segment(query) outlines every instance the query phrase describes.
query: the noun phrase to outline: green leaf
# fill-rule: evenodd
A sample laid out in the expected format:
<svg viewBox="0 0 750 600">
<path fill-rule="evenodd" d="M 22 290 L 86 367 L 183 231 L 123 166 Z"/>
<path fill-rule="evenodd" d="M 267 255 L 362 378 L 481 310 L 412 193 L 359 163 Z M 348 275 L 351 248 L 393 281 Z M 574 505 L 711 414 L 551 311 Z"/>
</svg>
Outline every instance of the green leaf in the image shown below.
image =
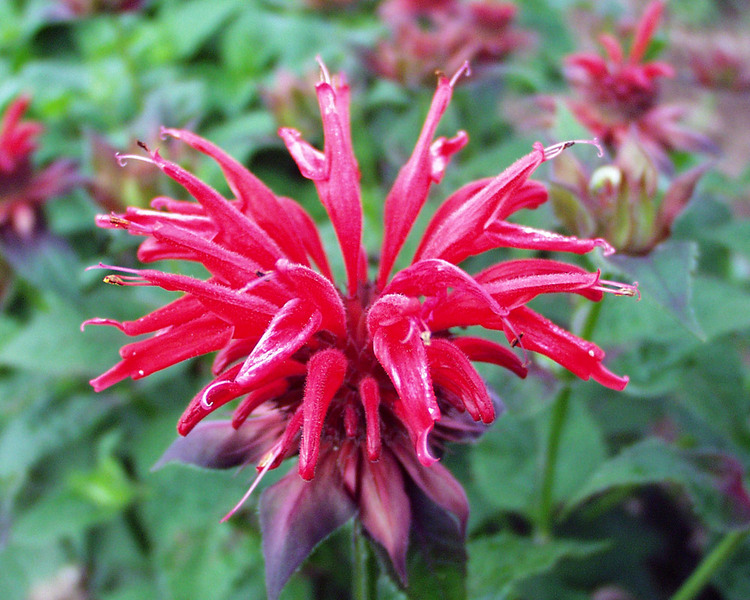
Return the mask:
<svg viewBox="0 0 750 600">
<path fill-rule="evenodd" d="M 684 242 L 668 241 L 658 246 L 650 255 L 641 257 L 621 256 L 616 255 L 603 259 L 604 263 L 634 281 L 638 282 L 642 295 L 652 298 L 662 309 L 675 318 L 686 329 L 699 338 L 704 339 L 705 335 L 696 318 L 692 304 L 692 292 L 693 276 L 697 259 L 697 245 L 693 242 Z"/>
<path fill-rule="evenodd" d="M 729 249 L 743 254 L 750 257 L 750 221 L 746 220 L 734 220 L 723 225 L 705 230 L 701 232 L 701 237 L 718 243 Z"/>
<path fill-rule="evenodd" d="M 91 526 L 107 521 L 115 516 L 116 512 L 110 508 L 100 506 L 88 500 L 69 488 L 65 488 L 46 495 L 38 502 L 20 516 L 11 532 L 12 539 L 18 542 L 34 544 L 48 543 L 63 537 L 73 537 L 81 535 Z"/>
<path fill-rule="evenodd" d="M 29 468 L 49 454 L 82 437 L 100 422 L 106 414 L 116 406 L 111 397 L 96 398 L 92 394 L 73 396 L 57 403 L 46 398 L 29 403 L 20 413 L 6 423 L 0 422 L 4 426 L 0 430 L 0 480 L 22 475 Z M 33 386 L 26 386 L 27 391 L 34 391 Z M 1 387 L 0 391 L 7 391 L 10 387 Z M 25 378 L 20 378 L 18 384 L 22 384 Z"/>
<path fill-rule="evenodd" d="M 741 288 L 712 277 L 700 276 L 695 282 L 693 303 L 698 319 L 708 341 L 731 332 L 747 330 L 750 326 L 750 295 Z"/>
<path fill-rule="evenodd" d="M 164 11 L 163 18 L 166 25 L 164 34 L 168 36 L 176 46 L 178 56 L 184 58 L 193 54 L 226 22 L 237 12 L 241 5 L 235 0 L 192 0 L 173 3 L 169 9 Z"/>
<path fill-rule="evenodd" d="M 712 452 L 681 451 L 659 439 L 651 438 L 636 443 L 602 465 L 567 503 L 566 512 L 570 512 L 595 496 L 613 491 L 653 484 L 673 484 L 684 490 L 692 500 L 696 512 L 712 529 L 725 530 L 750 523 L 750 500 L 742 482 L 742 468 L 737 461 L 726 455 Z"/>
<path fill-rule="evenodd" d="M 559 562 L 565 559 L 579 560 L 587 558 L 607 548 L 607 542 L 598 542 L 558 539 L 542 543 L 504 532 L 494 536 L 480 539 L 469 543 L 469 597 L 475 600 L 499 600 L 512 597 L 515 585 L 527 579 L 552 571 Z"/>
<path fill-rule="evenodd" d="M 25 327 L 0 348 L 0 365 L 12 367 L 33 372 L 42 372 L 50 375 L 91 377 L 107 369 L 118 359 L 116 349 L 123 344 L 124 337 L 112 327 L 100 327 L 87 329 L 85 333 L 80 332 L 80 324 L 94 313 L 87 314 L 71 304 L 51 297 L 47 311 L 37 311 Z"/>
<path fill-rule="evenodd" d="M 549 407 L 530 418 L 512 414 L 503 415 L 472 452 L 474 483 L 482 495 L 483 502 L 496 509 L 515 512 L 533 517 L 537 509 L 537 500 L 540 475 L 539 456 L 547 437 L 550 411 Z M 589 415 L 585 405 L 574 398 L 571 402 L 562 435 L 555 478 L 554 501 L 562 501 L 576 491 L 582 484 L 605 460 L 606 449 L 598 423 Z"/>
</svg>

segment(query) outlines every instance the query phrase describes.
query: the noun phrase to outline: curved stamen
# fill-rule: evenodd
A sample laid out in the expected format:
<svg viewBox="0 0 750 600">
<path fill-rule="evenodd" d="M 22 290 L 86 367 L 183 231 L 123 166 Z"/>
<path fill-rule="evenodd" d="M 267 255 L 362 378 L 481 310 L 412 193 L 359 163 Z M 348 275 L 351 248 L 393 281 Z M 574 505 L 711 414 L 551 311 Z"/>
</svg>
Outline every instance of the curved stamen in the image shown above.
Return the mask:
<svg viewBox="0 0 750 600">
<path fill-rule="evenodd" d="M 604 157 L 604 150 L 596 137 L 591 140 L 571 140 L 557 143 L 544 148 L 544 160 L 551 160 L 557 156 L 566 149 L 576 144 L 587 144 L 595 146 L 598 151 L 598 157 Z"/>
<path fill-rule="evenodd" d="M 157 164 L 152 158 L 134 154 L 124 154 L 117 152 L 115 154 L 115 158 L 120 166 L 122 167 L 126 166 L 128 160 L 137 160 L 155 165 Z"/>
<path fill-rule="evenodd" d="M 205 408 L 209 409 L 213 406 L 213 402 L 208 399 L 212 394 L 216 388 L 233 384 L 234 382 L 227 380 L 222 381 L 217 381 L 210 385 L 204 392 L 201 397 L 200 404 Z"/>
<path fill-rule="evenodd" d="M 467 59 L 452 77 L 449 84 L 452 87 L 454 87 L 460 77 L 464 75 L 468 78 L 471 74 L 471 70 L 470 65 Z"/>
<path fill-rule="evenodd" d="M 320 55 L 318 55 L 314 58 L 320 67 L 321 71 L 321 81 L 326 83 L 330 85 L 332 80 L 331 79 L 330 73 L 327 67 L 323 61 Z"/>
</svg>

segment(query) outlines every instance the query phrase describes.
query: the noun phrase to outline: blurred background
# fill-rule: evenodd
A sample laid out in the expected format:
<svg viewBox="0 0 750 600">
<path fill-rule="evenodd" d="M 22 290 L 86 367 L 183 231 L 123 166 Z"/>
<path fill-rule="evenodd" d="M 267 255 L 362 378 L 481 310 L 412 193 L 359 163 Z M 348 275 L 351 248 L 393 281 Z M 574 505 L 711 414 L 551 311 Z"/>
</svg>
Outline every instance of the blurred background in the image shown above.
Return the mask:
<svg viewBox="0 0 750 600">
<path fill-rule="evenodd" d="M 640 282 L 642 300 L 607 298 L 591 337 L 608 352 L 607 366 L 632 378 L 625 392 L 614 392 L 592 382 L 569 382 L 549 360 L 536 360 L 526 381 L 489 368 L 481 371 L 508 408 L 475 446 L 450 449 L 444 460 L 468 491 L 472 509 L 465 565 L 409 557 L 410 588 L 401 590 L 374 553 L 375 597 L 642 600 L 671 598 L 706 556 L 726 545 L 700 591 L 679 599 L 750 599 L 750 504 L 745 479 L 750 463 L 750 10 L 744 0 L 669 1 L 641 57 L 623 57 L 625 66 L 656 61 L 671 68 L 635 70 L 620 78 L 597 79 L 592 61 L 570 59 L 576 52 L 616 59 L 610 39 L 621 40 L 627 54 L 648 3 L 634 0 L 519 0 L 513 3 L 341 0 L 1 0 L 0 9 L 0 296 L 0 598 L 12 600 L 248 599 L 265 597 L 260 532 L 252 498 L 238 517 L 218 523 L 246 490 L 252 472 L 203 471 L 175 465 L 149 470 L 176 435 L 175 424 L 185 405 L 210 377 L 210 360 L 194 359 L 135 382 L 128 380 L 96 395 L 87 382 L 115 363 L 126 337 L 112 328 L 79 328 L 88 317 L 135 319 L 175 297 L 157 288 L 107 286 L 90 264 L 136 265 L 137 240 L 123 232 L 96 229 L 94 215 L 147 204 L 158 195 L 188 198 L 152 165 L 131 160 L 121 168 L 114 153 L 137 153 L 139 140 L 229 194 L 217 166 L 178 141 L 160 139 L 159 126 L 191 129 L 225 149 L 280 194 L 297 199 L 315 217 L 328 246 L 336 240 L 311 183 L 302 178 L 276 133 L 279 126 L 293 126 L 322 148 L 322 131 L 314 92 L 319 54 L 333 72 L 345 72 L 351 84 L 354 145 L 361 171 L 368 249 L 376 253 L 382 233 L 382 200 L 416 141 L 440 71 L 451 75 L 469 59 L 473 76 L 461 79 L 438 134 L 467 130 L 470 143 L 454 160 L 415 228 L 420 231 L 440 201 L 466 182 L 496 174 L 530 150 L 533 143 L 600 136 L 608 150 L 602 159 L 590 148 L 576 148 L 573 157 L 541 168 L 534 178 L 549 184 L 552 202 L 523 216 L 523 223 L 572 235 L 606 237 L 620 252 L 608 258 L 596 253 L 581 262 L 615 280 Z M 349 524 L 319 546 L 283 591 L 282 598 L 350 598 L 352 528 Z M 538 506 L 556 401 L 563 386 L 571 391 L 553 474 L 552 509 L 540 531 Z M 580 330 L 588 309 L 566 298 L 534 300 L 555 322 Z M 496 261 L 498 255 L 471 259 L 470 273 Z"/>
</svg>

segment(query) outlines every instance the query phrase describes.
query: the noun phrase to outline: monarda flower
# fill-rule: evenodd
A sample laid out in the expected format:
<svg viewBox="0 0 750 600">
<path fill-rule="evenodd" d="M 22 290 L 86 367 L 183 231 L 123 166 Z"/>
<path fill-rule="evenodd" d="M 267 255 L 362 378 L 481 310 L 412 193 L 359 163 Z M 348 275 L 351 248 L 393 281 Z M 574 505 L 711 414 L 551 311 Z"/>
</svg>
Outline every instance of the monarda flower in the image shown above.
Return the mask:
<svg viewBox="0 0 750 600">
<path fill-rule="evenodd" d="M 593 343 L 580 339 L 526 306 L 537 294 L 570 292 L 598 302 L 605 292 L 631 296 L 636 290 L 558 260 L 533 258 L 504 261 L 473 275 L 456 266 L 466 258 L 500 247 L 579 253 L 610 246 L 602 239 L 579 239 L 511 223 L 506 218 L 521 209 L 537 207 L 548 199 L 544 187 L 528 178 L 537 167 L 574 143 L 568 142 L 545 148 L 540 144 L 499 175 L 464 185 L 444 202 L 429 223 L 410 265 L 392 276 L 394 263 L 433 183 L 439 183 L 452 156 L 468 142 L 464 131 L 450 138 L 434 137 L 463 66 L 451 80 L 441 75 L 427 118 L 412 155 L 399 173 L 384 205 L 385 229 L 378 267 L 372 278 L 362 241 L 363 221 L 358 168 L 352 146 L 349 118 L 349 89 L 343 76 L 331 77 L 324 67 L 316 88 L 324 129 L 324 150 L 311 147 L 295 129 L 282 128 L 279 133 L 304 176 L 313 181 L 332 222 L 343 257 L 346 282 L 337 287 L 313 220 L 297 202 L 278 196 L 220 148 L 191 132 L 169 128 L 163 132 L 212 157 L 220 166 L 235 198 L 227 199 L 193 175 L 154 152 L 142 157 L 183 186 L 197 202 L 161 197 L 152 201 L 153 209 L 130 208 L 123 214 L 100 216 L 97 224 L 146 237 L 137 254 L 143 262 L 166 259 L 200 262 L 210 274 L 206 280 L 154 270 L 111 267 L 105 282 L 127 286 L 150 285 L 183 293 L 178 299 L 136 321 L 120 322 L 98 317 L 86 323 L 116 326 L 128 335 L 154 334 L 121 348 L 121 362 L 90 382 L 98 392 L 128 377 L 139 379 L 191 357 L 217 351 L 213 366 L 214 378 L 191 400 L 178 424 L 179 437 L 163 457 L 217 469 L 255 463 L 260 476 L 297 454 L 299 467 L 261 494 L 260 513 L 269 597 L 274 597 L 316 544 L 356 514 L 370 538 L 383 547 L 402 582 L 406 583 L 406 556 L 410 531 L 428 532 L 437 517 L 462 542 L 469 513 L 464 489 L 439 462 L 446 442 L 473 439 L 496 417 L 498 406 L 471 362 L 495 363 L 524 378 L 526 353 L 543 353 L 580 377 L 620 390 L 629 381 L 603 366 L 604 352 Z M 510 346 L 455 330 L 477 325 L 504 333 Z M 218 408 L 239 399 L 229 420 L 203 420 Z"/>
<path fill-rule="evenodd" d="M 568 56 L 565 62 L 565 76 L 577 95 L 569 104 L 577 119 L 612 150 L 616 150 L 626 135 L 632 130 L 638 134 L 641 142 L 661 167 L 668 169 L 671 164 L 667 153 L 672 150 L 713 152 L 717 148 L 708 138 L 690 130 L 681 122 L 687 113 L 686 107 L 670 104 L 659 104 L 659 79 L 674 77 L 675 71 L 667 62 L 644 60 L 653 35 L 659 24 L 664 8 L 664 1 L 653 1 L 647 7 L 636 29 L 629 52 L 625 52 L 619 40 L 608 34 L 603 34 L 598 38 L 605 51 L 605 56 L 593 53 L 578 53 Z"/>
<path fill-rule="evenodd" d="M 687 170 L 674 177 L 661 177 L 653 160 L 632 136 L 624 140 L 613 163 L 599 167 L 591 173 L 569 153 L 555 161 L 550 195 L 555 212 L 567 230 L 579 236 L 603 235 L 619 252 L 631 255 L 647 255 L 659 244 L 669 238 L 674 222 L 683 211 L 692 197 L 696 186 L 708 167 L 707 163 Z"/>
<path fill-rule="evenodd" d="M 372 68 L 381 76 L 410 85 L 416 85 L 433 80 L 436 69 L 441 68 L 451 72 L 456 70 L 467 60 L 480 72 L 485 67 L 496 67 L 510 54 L 531 45 L 532 35 L 514 27 L 518 8 L 511 2 L 446 0 L 389 0 L 381 5 L 379 12 L 390 31 L 390 38 L 381 42 L 367 57 Z"/>
<path fill-rule="evenodd" d="M 42 124 L 38 122 L 21 120 L 30 103 L 30 96 L 20 96 L 7 107 L 0 123 L 0 231 L 5 234 L 11 234 L 20 240 L 29 239 L 38 223 L 40 206 L 52 197 L 66 193 L 78 182 L 78 176 L 73 164 L 66 160 L 58 160 L 44 168 L 38 170 L 33 163 L 33 155 L 37 147 L 37 140 L 43 129 Z"/>
</svg>

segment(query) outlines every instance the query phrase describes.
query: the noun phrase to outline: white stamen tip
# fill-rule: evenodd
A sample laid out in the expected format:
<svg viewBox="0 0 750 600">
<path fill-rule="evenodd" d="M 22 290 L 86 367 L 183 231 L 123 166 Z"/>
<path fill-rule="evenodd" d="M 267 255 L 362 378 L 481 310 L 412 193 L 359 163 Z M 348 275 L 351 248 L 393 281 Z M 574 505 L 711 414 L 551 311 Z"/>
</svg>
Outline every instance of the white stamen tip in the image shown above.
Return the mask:
<svg viewBox="0 0 750 600">
<path fill-rule="evenodd" d="M 133 154 L 123 154 L 119 153 L 115 153 L 115 157 L 119 165 L 122 167 L 126 166 L 128 160 L 137 160 L 151 164 L 155 164 L 154 160 L 149 157 L 146 157 Z"/>
<path fill-rule="evenodd" d="M 327 67 L 323 61 L 321 56 L 317 55 L 315 59 L 320 67 L 321 71 L 321 81 L 322 81 L 330 85 L 331 83 L 331 78 L 330 73 Z"/>
</svg>

